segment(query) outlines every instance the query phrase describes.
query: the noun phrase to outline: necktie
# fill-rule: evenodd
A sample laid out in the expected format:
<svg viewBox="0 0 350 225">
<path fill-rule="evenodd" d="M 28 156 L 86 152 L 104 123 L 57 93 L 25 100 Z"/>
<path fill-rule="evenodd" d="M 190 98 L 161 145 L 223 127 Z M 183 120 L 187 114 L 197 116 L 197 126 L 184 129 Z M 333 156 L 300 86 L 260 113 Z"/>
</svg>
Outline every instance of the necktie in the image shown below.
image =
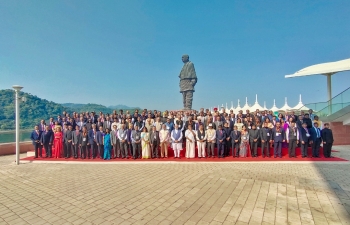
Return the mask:
<svg viewBox="0 0 350 225">
<path fill-rule="evenodd" d="M 222 135 L 222 130 L 220 130 L 220 134 Z"/>
<path fill-rule="evenodd" d="M 320 136 L 319 133 L 319 129 L 317 128 L 316 127 L 317 134 L 317 138 L 321 137 Z"/>
</svg>

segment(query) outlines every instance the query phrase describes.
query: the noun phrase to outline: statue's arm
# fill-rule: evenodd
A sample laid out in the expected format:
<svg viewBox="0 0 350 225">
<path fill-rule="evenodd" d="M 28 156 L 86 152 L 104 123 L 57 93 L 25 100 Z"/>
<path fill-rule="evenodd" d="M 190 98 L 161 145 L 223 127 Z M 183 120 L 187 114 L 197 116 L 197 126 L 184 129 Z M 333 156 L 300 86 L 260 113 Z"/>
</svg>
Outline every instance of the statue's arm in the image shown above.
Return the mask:
<svg viewBox="0 0 350 225">
<path fill-rule="evenodd" d="M 195 77 L 191 80 L 193 87 L 197 82 L 197 78 L 194 66 L 195 65 L 191 62 L 189 65 L 188 72 L 189 77 Z"/>
</svg>

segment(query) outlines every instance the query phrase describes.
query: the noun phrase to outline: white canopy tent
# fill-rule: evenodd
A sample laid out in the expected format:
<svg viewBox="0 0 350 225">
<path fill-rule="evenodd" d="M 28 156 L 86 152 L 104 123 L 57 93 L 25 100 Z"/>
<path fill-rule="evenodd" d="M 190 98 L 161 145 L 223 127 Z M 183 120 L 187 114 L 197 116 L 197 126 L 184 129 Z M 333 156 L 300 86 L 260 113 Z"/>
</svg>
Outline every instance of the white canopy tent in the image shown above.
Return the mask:
<svg viewBox="0 0 350 225">
<path fill-rule="evenodd" d="M 250 110 L 250 106 L 248 105 L 248 101 L 246 96 L 246 102 L 242 109 L 244 114 L 246 111 L 246 110 Z"/>
<path fill-rule="evenodd" d="M 323 63 L 310 66 L 302 69 L 293 74 L 290 75 L 286 75 L 285 78 L 290 78 L 306 76 L 313 75 L 323 75 L 327 76 L 327 84 L 328 96 L 328 100 L 329 102 L 332 98 L 331 77 L 331 76 L 338 72 L 346 71 L 350 70 L 350 58 L 348 59 L 342 60 L 334 62 Z"/>
<path fill-rule="evenodd" d="M 259 110 L 263 109 L 263 107 L 259 105 L 258 100 L 257 93 L 256 95 L 256 99 L 255 104 L 251 107 L 250 108 L 251 111 L 254 112 L 257 110 L 255 109 L 259 109 Z"/>
<path fill-rule="evenodd" d="M 283 111 L 284 112 L 289 110 L 292 108 L 288 105 L 287 101 L 287 97 L 285 97 L 285 104 L 277 111 Z"/>
<path fill-rule="evenodd" d="M 238 98 L 238 104 L 234 111 L 235 114 L 238 114 L 240 110 L 242 110 L 241 106 L 240 105 L 240 101 Z"/>
<path fill-rule="evenodd" d="M 305 111 L 309 110 L 309 108 L 305 106 L 302 102 L 302 98 L 300 93 L 299 100 L 299 102 L 296 106 L 291 109 L 301 111 Z"/>
<path fill-rule="evenodd" d="M 231 100 L 231 106 L 230 110 L 234 111 L 235 109 L 233 106 L 233 102 Z"/>
<path fill-rule="evenodd" d="M 272 108 L 270 110 L 273 112 L 280 110 L 276 107 L 275 99 L 274 98 L 274 103 Z"/>
<path fill-rule="evenodd" d="M 263 111 L 264 110 L 268 110 L 266 107 L 266 101 L 264 101 Z"/>
</svg>

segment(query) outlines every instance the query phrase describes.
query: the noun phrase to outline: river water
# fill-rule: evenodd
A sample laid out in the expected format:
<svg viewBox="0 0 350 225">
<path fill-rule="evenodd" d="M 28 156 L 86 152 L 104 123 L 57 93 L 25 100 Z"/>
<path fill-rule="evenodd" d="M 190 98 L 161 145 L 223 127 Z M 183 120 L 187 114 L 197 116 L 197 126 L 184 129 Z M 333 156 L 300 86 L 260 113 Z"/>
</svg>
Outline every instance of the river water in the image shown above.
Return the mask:
<svg viewBox="0 0 350 225">
<path fill-rule="evenodd" d="M 11 131 L 13 132 L 0 133 L 0 143 L 4 143 L 15 142 L 15 131 Z M 20 131 L 20 142 L 26 141 L 30 141 L 30 139 L 31 131 Z"/>
</svg>

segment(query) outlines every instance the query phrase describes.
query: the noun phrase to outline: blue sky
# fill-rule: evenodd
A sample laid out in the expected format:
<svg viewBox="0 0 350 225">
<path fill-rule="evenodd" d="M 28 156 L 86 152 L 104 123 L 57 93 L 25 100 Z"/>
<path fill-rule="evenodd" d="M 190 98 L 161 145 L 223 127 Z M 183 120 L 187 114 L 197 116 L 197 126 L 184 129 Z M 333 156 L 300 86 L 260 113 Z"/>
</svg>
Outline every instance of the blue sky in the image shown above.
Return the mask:
<svg viewBox="0 0 350 225">
<path fill-rule="evenodd" d="M 350 58 L 350 1 L 217 1 L 150 1 L 67 1 L 0 1 L 0 89 L 9 89 L 14 83 L 24 86 L 24 91 L 58 103 L 99 103 L 107 106 L 121 104 L 152 109 L 182 109 L 182 99 L 179 91 L 178 76 L 182 66 L 181 56 L 188 53 L 195 66 L 198 78 L 193 104 L 193 108 L 210 107 L 233 101 L 235 107 L 239 98 L 243 103 L 247 97 L 250 104 L 254 103 L 256 93 L 262 106 L 264 100 L 270 108 L 275 98 L 278 107 L 282 106 L 286 96 L 291 107 L 298 103 L 298 95 L 302 94 L 304 103 L 318 102 L 327 100 L 326 85 L 326 76 L 312 76 L 301 78 L 285 79 L 284 75 L 291 74 L 309 65 Z M 349 87 L 349 71 L 333 75 L 333 96 Z"/>
</svg>

